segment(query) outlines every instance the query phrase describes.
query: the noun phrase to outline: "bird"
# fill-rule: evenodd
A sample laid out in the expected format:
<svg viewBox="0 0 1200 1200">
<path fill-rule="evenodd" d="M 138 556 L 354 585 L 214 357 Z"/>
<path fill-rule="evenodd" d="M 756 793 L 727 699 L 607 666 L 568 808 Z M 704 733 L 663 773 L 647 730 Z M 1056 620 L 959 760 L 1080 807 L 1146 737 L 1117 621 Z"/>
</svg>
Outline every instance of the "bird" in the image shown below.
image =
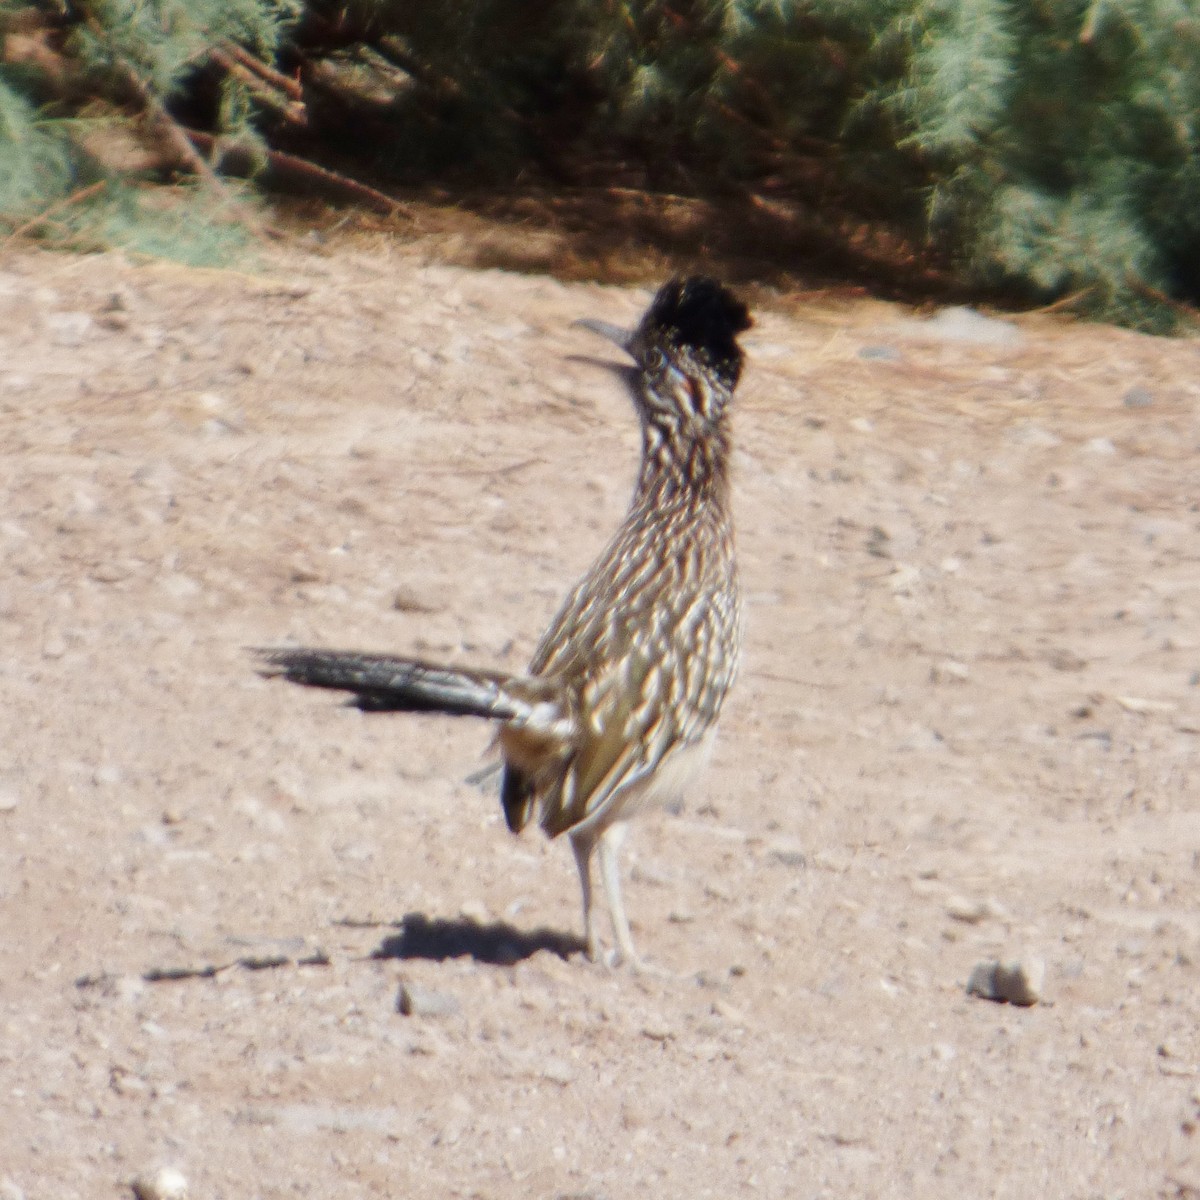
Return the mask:
<svg viewBox="0 0 1200 1200">
<path fill-rule="evenodd" d="M 673 277 L 660 287 L 634 330 L 587 318 L 574 323 L 614 342 L 633 363 L 611 366 L 622 376 L 641 424 L 641 463 L 628 513 L 615 534 L 565 600 L 522 673 L 437 664 L 402 656 L 300 647 L 258 648 L 260 674 L 301 685 L 349 692 L 348 704 L 368 713 L 436 713 L 484 718 L 497 724 L 496 742 L 502 757 L 501 802 L 508 827 L 517 834 L 535 818 L 547 836 L 568 835 L 579 874 L 587 952 L 591 960 L 641 967 L 621 893 L 619 853 L 630 819 L 645 809 L 677 803 L 709 760 L 718 716 L 737 674 L 742 636 L 742 610 L 730 499 L 731 405 L 745 362 L 738 335 L 753 325 L 748 306 L 719 281 L 703 274 Z M 606 956 L 593 891 L 593 861 L 597 858 L 615 945 Z"/>
</svg>

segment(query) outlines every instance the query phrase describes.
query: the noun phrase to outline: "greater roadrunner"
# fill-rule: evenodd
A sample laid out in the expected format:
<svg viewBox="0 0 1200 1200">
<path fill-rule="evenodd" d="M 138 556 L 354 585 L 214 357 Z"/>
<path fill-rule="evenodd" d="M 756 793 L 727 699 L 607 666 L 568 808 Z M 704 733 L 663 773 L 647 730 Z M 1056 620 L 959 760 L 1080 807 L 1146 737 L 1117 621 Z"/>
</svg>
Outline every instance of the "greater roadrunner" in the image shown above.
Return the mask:
<svg viewBox="0 0 1200 1200">
<path fill-rule="evenodd" d="M 408 658 L 304 648 L 262 649 L 263 673 L 303 685 L 352 691 L 351 703 L 366 712 L 435 712 L 482 717 L 500 722 L 497 739 L 503 756 L 502 802 L 509 829 L 519 832 L 536 815 L 548 837 L 568 833 L 579 871 L 589 957 L 599 959 L 601 946 L 592 894 L 592 857 L 597 852 L 616 944 L 615 961 L 638 961 L 621 897 L 618 854 L 628 820 L 644 808 L 677 800 L 708 759 L 716 720 L 736 673 L 740 647 L 740 604 L 729 497 L 729 407 L 744 361 L 736 336 L 752 324 L 747 307 L 714 279 L 696 276 L 666 282 L 632 333 L 603 322 L 577 322 L 617 343 L 636 364 L 622 369 L 642 423 L 642 466 L 629 512 L 616 535 L 565 601 L 523 675 L 430 664 Z"/>
</svg>

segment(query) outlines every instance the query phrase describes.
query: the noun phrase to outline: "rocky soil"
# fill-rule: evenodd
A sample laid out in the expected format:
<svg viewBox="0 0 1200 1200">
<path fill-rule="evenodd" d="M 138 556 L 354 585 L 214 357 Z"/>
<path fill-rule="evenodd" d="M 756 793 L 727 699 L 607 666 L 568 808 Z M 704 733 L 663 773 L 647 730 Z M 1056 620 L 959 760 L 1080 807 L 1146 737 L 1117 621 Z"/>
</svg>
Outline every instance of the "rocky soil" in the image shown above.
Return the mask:
<svg viewBox="0 0 1200 1200">
<path fill-rule="evenodd" d="M 760 296 L 737 418 L 736 504 L 749 609 L 748 655 L 703 792 L 635 826 L 626 851 L 627 895 L 640 948 L 662 973 L 612 972 L 582 959 L 575 873 L 567 846 L 505 832 L 490 782 L 466 782 L 486 761 L 487 729 L 466 720 L 370 717 L 256 676 L 244 647 L 288 639 L 520 668 L 563 593 L 620 520 L 636 466 L 637 432 L 627 401 L 575 317 L 634 320 L 649 293 L 443 265 L 379 239 L 279 250 L 246 275 L 9 248 L 0 260 L 0 1039 L 0 1200 L 128 1198 L 134 1178 L 170 1166 L 198 1198 L 581 1197 L 1200 1197 L 1200 1100 L 1200 512 L 1200 347 L 1042 316 L 1006 321 L 857 301 Z M 1024 963 L 1039 1003 L 1021 1007 L 967 994 L 978 963 Z"/>
</svg>

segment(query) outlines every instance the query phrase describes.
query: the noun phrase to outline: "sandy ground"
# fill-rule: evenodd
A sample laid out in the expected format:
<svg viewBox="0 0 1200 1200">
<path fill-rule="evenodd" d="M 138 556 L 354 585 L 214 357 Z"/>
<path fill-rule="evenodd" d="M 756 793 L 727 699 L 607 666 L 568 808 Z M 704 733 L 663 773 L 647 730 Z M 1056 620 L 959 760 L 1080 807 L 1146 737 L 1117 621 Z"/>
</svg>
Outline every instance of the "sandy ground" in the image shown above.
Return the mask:
<svg viewBox="0 0 1200 1200">
<path fill-rule="evenodd" d="M 737 415 L 736 509 L 749 610 L 748 655 L 703 793 L 634 827 L 625 860 L 635 937 L 662 977 L 606 971 L 578 955 L 578 887 L 566 845 L 507 835 L 487 785 L 472 785 L 489 733 L 468 720 L 363 717 L 326 697 L 258 679 L 243 647 L 292 639 L 520 668 L 561 596 L 621 518 L 635 468 L 638 433 L 619 385 L 585 357 L 604 353 L 571 319 L 632 320 L 648 293 L 432 264 L 381 242 L 280 252 L 256 275 L 11 251 L 0 262 L 0 695 L 0 1200 L 128 1197 L 133 1177 L 170 1163 L 199 1198 L 352 1197 L 1194 1197 L 1200 1195 L 1200 875 L 1200 581 L 1196 503 L 1200 346 L 1038 317 L 1003 325 L 932 321 L 883 303 L 761 303 Z M 967 996 L 964 983 L 981 959 L 1044 960 L 1044 1002 L 1024 1009 Z M 402 983 L 420 1011 L 397 1011 Z"/>
</svg>

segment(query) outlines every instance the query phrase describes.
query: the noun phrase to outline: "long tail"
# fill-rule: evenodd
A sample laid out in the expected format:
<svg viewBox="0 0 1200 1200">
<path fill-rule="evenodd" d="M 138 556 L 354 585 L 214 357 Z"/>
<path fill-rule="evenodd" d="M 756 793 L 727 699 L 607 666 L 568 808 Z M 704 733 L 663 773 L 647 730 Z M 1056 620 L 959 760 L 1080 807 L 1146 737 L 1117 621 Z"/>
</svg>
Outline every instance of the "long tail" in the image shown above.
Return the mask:
<svg viewBox="0 0 1200 1200">
<path fill-rule="evenodd" d="M 254 650 L 261 662 L 260 673 L 267 677 L 278 677 L 300 685 L 352 692 L 350 704 L 366 712 L 431 712 L 505 720 L 527 718 L 539 697 L 528 695 L 530 680 L 517 680 L 503 673 L 432 665 L 415 660 L 389 656 L 342 651 L 301 648 L 269 648 Z"/>
</svg>

